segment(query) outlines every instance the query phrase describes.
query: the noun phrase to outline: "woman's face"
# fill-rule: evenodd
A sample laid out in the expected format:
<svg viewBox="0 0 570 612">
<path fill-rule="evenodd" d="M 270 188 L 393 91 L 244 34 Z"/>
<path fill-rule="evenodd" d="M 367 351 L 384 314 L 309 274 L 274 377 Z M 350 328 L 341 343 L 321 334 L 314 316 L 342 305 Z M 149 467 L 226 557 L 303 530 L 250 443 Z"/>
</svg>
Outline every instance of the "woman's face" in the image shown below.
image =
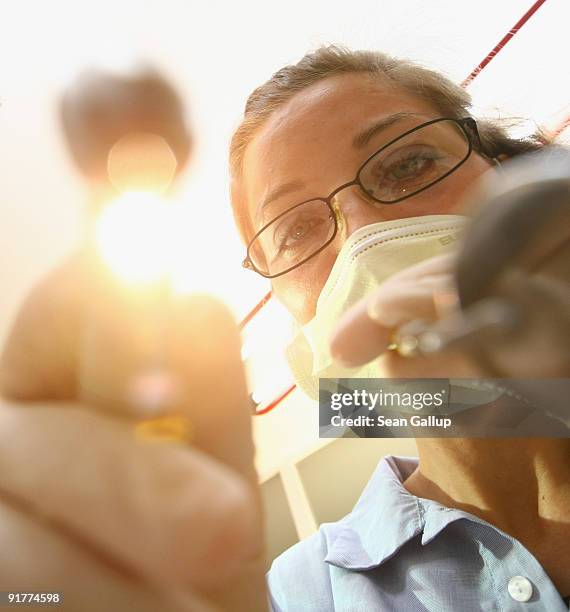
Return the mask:
<svg viewBox="0 0 570 612">
<path fill-rule="evenodd" d="M 243 167 L 243 193 L 255 231 L 285 209 L 310 198 L 326 197 L 337 187 L 354 179 L 361 164 L 384 144 L 416 126 L 441 116 L 428 104 L 395 88 L 389 81 L 357 74 L 346 74 L 325 79 L 297 93 L 288 103 L 272 114 L 247 147 Z M 274 293 L 301 325 L 307 322 L 315 315 L 316 302 L 344 242 L 356 229 L 376 222 L 432 214 L 457 214 L 463 193 L 475 179 L 490 167 L 490 162 L 473 152 L 466 162 L 445 179 L 422 192 L 394 205 L 372 205 L 358 187 L 352 187 L 340 192 L 337 202 L 344 218 L 345 231 L 339 233 L 328 247 L 299 267 L 272 281 Z M 387 128 L 368 134 L 368 138 L 357 138 L 380 121 L 397 113 L 409 113 L 413 116 L 398 120 Z M 259 206 L 265 204 L 263 221 L 259 221 Z"/>
</svg>

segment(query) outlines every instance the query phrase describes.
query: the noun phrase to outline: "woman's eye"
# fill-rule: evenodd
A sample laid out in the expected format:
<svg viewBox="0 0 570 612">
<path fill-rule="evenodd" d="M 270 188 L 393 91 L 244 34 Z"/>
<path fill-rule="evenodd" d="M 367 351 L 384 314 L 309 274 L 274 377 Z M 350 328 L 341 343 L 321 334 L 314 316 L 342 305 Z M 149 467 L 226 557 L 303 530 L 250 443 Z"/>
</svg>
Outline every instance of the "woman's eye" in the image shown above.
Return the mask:
<svg viewBox="0 0 570 612">
<path fill-rule="evenodd" d="M 400 180 L 417 177 L 422 171 L 427 170 L 430 163 L 434 159 L 420 156 L 414 156 L 391 166 L 386 174 L 390 175 Z"/>
<path fill-rule="evenodd" d="M 281 243 L 285 247 L 294 246 L 296 242 L 303 241 L 319 223 L 319 219 L 306 219 L 304 220 L 300 220 L 296 222 L 287 229 Z"/>
<path fill-rule="evenodd" d="M 303 218 L 298 218 L 290 223 L 283 223 L 276 231 L 273 237 L 274 252 L 270 259 L 281 257 L 296 257 L 308 253 L 313 249 L 317 249 L 323 241 L 323 237 L 326 233 L 328 227 L 327 220 L 319 215 Z"/>
<path fill-rule="evenodd" d="M 375 160 L 375 164 L 371 166 L 368 176 L 376 185 L 374 192 L 379 188 L 401 187 L 403 185 L 410 185 L 430 179 L 441 170 L 441 165 L 444 161 L 446 154 L 436 148 L 424 145 L 414 145 L 400 149 L 381 159 Z"/>
</svg>

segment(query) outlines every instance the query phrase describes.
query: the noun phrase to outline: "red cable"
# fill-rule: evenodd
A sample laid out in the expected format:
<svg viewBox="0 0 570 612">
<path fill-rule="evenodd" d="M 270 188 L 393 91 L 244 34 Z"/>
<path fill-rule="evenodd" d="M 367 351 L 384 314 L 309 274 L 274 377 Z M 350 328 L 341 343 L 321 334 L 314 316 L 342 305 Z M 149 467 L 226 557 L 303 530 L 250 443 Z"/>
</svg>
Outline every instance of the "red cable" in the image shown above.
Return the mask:
<svg viewBox="0 0 570 612">
<path fill-rule="evenodd" d="M 563 120 L 561 124 L 552 132 L 550 134 L 552 138 L 555 138 L 561 134 L 564 130 L 570 126 L 570 115 L 564 120 Z"/>
<path fill-rule="evenodd" d="M 539 8 L 547 0 L 537 0 L 513 27 L 509 31 L 484 59 L 469 75 L 461 84 L 462 87 L 467 87 L 505 46 Z M 255 306 L 240 323 L 240 329 L 244 328 L 272 297 L 272 293 L 270 290 Z M 254 415 L 260 416 L 269 412 L 275 408 L 297 387 L 294 383 L 290 388 Z M 559 127 L 554 134 L 554 138 L 570 125 L 570 115 Z"/>
<path fill-rule="evenodd" d="M 279 396 L 261 410 L 254 413 L 256 417 L 267 413 L 271 411 L 289 395 L 296 388 L 296 384 L 293 384 L 285 391 Z"/>
<path fill-rule="evenodd" d="M 242 320 L 239 324 L 239 329 L 242 330 L 256 315 L 271 298 L 272 294 L 271 289 L 253 308 Z"/>
<path fill-rule="evenodd" d="M 471 83 L 476 77 L 504 47 L 540 7 L 547 0 L 537 0 L 531 7 L 509 31 L 493 49 L 460 85 L 464 88 Z"/>
</svg>

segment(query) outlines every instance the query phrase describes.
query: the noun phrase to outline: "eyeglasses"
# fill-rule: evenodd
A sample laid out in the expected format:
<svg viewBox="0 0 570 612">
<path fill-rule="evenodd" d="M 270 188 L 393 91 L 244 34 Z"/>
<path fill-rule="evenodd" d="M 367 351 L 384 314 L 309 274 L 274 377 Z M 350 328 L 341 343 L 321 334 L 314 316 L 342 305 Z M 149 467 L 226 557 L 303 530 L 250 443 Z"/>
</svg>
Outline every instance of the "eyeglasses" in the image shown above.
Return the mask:
<svg viewBox="0 0 570 612">
<path fill-rule="evenodd" d="M 248 244 L 246 257 L 241 265 L 267 278 L 274 278 L 285 274 L 300 266 L 326 248 L 335 238 L 339 225 L 338 214 L 332 204 L 334 197 L 341 191 L 352 186 L 358 186 L 370 201 L 386 205 L 396 204 L 425 190 L 447 177 L 461 166 L 469 157 L 473 149 L 482 150 L 475 120 L 469 117 L 464 119 L 442 118 L 429 121 L 407 131 L 380 148 L 361 165 L 354 179 L 337 187 L 327 198 L 315 198 L 303 201 L 279 214 L 257 232 Z"/>
</svg>

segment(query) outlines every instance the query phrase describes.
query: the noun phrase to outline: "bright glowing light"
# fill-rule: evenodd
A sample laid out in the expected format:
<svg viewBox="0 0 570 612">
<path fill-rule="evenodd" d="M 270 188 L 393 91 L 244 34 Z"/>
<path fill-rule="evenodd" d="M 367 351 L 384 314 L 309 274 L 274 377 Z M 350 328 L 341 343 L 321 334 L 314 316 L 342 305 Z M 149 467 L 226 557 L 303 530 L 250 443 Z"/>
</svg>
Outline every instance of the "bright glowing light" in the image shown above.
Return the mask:
<svg viewBox="0 0 570 612">
<path fill-rule="evenodd" d="M 147 283 L 159 281 L 167 275 L 171 258 L 171 248 L 172 206 L 165 200 L 157 196 L 144 192 L 127 192 L 107 205 L 97 222 L 95 232 L 97 245 L 102 259 L 123 281 L 131 283 Z"/>
<path fill-rule="evenodd" d="M 235 237 L 235 230 L 226 231 L 222 221 L 208 210 L 215 207 L 211 205 L 211 198 L 207 193 L 203 195 L 198 193 L 189 200 L 179 202 L 176 207 L 176 222 L 173 227 L 172 242 L 176 251 L 173 255 L 170 271 L 173 293 L 178 294 L 207 293 L 228 303 L 232 303 L 232 296 L 244 290 L 239 284 L 240 268 L 237 264 L 238 279 L 228 273 L 228 268 L 231 261 L 227 254 L 231 249 L 231 238 Z M 234 261 L 239 263 L 241 254 L 239 250 Z M 248 299 L 247 306 L 252 302 Z"/>
</svg>

